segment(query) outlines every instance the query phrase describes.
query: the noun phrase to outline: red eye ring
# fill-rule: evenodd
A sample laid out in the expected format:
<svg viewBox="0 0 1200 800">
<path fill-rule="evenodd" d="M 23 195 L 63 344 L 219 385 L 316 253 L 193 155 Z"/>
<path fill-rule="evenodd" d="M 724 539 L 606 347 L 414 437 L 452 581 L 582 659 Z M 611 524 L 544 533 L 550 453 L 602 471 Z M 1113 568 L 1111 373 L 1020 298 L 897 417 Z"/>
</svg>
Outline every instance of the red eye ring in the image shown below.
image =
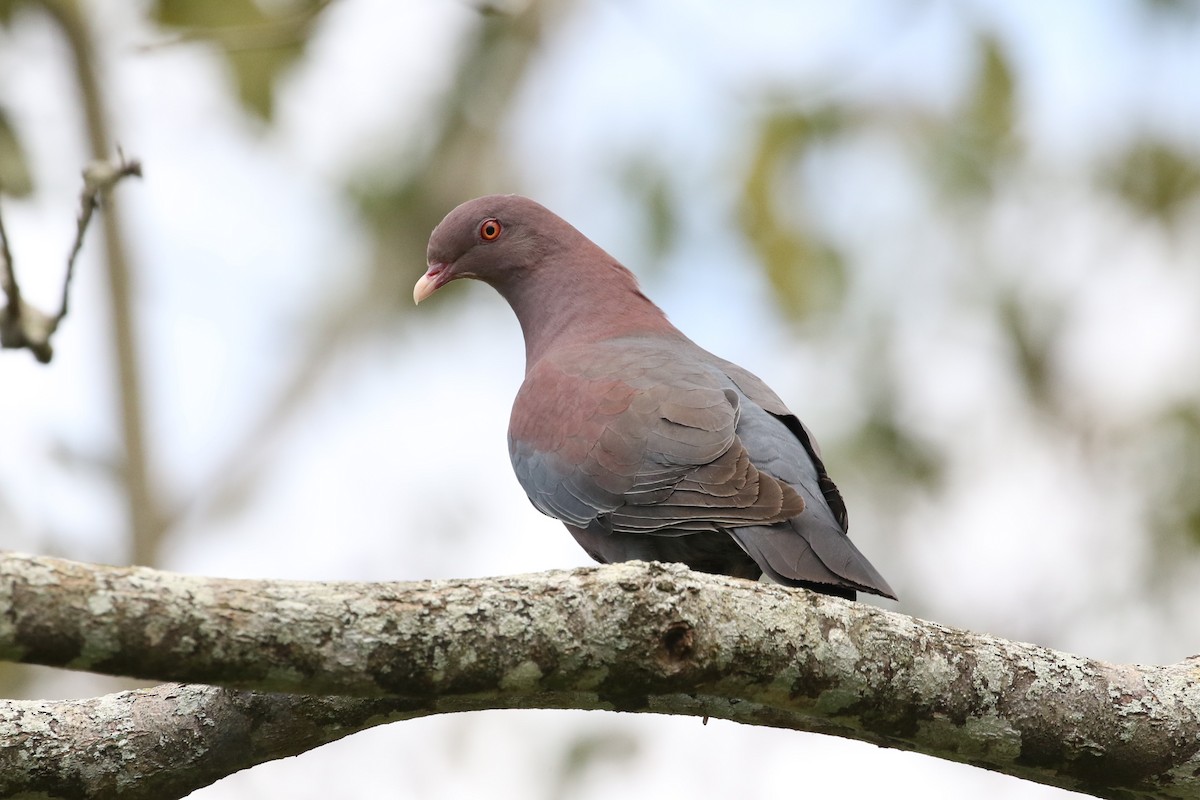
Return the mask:
<svg viewBox="0 0 1200 800">
<path fill-rule="evenodd" d="M 481 224 L 479 230 L 479 234 L 482 239 L 489 242 L 494 241 L 499 237 L 503 229 L 502 225 L 498 219 L 492 218 L 487 218 Z"/>
</svg>

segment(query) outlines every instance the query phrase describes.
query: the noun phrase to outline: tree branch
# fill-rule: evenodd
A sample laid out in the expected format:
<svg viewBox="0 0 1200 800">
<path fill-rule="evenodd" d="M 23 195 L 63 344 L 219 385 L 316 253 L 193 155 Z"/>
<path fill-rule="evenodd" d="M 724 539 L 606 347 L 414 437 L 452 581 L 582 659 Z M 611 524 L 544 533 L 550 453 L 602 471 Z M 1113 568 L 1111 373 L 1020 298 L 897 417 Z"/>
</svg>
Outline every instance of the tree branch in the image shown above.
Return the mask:
<svg viewBox="0 0 1200 800">
<path fill-rule="evenodd" d="M 75 235 L 68 258 L 58 311 L 50 315 L 25 302 L 17 280 L 12 256 L 2 218 L 0 218 L 0 287 L 6 298 L 6 304 L 0 311 L 0 347 L 8 349 L 29 349 L 40 363 L 49 363 L 54 353 L 49 340 L 68 313 L 68 298 L 76 261 L 93 214 L 100 203 L 101 196 L 107 194 L 122 178 L 141 175 L 141 164 L 136 160 L 126 161 L 123 154 L 118 151 L 118 160 L 114 162 L 99 160 L 92 162 L 83 173 L 84 185 L 80 197 L 80 209 L 77 219 Z"/>
<path fill-rule="evenodd" d="M 95 160 L 83 171 L 84 185 L 80 199 L 80 209 L 77 217 L 76 234 L 67 262 L 67 268 L 58 315 L 60 319 L 67 314 L 69 288 L 73 277 L 76 260 L 81 249 L 85 233 L 90 223 L 94 211 L 99 207 L 101 196 L 108 193 L 121 179 L 131 176 L 142 177 L 141 162 L 135 159 L 127 162 L 121 148 L 117 147 L 117 161 Z"/>
<path fill-rule="evenodd" d="M 166 684 L 148 689 L 123 692 L 95 699 L 63 701 L 0 701 L 0 743 L 20 742 L 19 746 L 0 746 L 0 797 L 120 798 L 124 800 L 158 800 L 181 798 L 232 773 L 269 760 L 295 755 L 375 725 L 407 718 L 398 699 L 323 698 L 229 690 L 213 686 Z"/>
<path fill-rule="evenodd" d="M 1102 797 L 1197 797 L 1200 784 L 1200 660 L 1162 667 L 1116 665 L 946 627 L 872 607 L 790 589 L 695 573 L 681 567 L 636 563 L 527 576 L 399 584 L 313 583 L 206 579 L 141 569 L 95 567 L 42 557 L 3 555 L 0 563 L 0 658 L 142 678 L 212 683 L 241 689 L 393 699 L 407 716 L 479 709 L 522 707 L 604 709 L 720 717 L 748 723 L 830 734 L 920 752 Z M 142 728 L 182 736 L 170 714 L 144 713 Z M 121 759 L 116 746 L 93 757 Z"/>
</svg>

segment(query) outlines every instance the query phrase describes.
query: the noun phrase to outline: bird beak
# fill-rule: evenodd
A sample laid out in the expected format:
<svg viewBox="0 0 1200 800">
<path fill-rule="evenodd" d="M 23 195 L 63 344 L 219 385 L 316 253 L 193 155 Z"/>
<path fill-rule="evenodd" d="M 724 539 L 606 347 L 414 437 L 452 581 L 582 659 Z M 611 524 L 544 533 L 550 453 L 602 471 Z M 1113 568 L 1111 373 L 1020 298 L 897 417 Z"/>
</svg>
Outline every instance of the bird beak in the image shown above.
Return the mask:
<svg viewBox="0 0 1200 800">
<path fill-rule="evenodd" d="M 414 287 L 413 294 L 414 303 L 418 304 L 432 294 L 449 280 L 451 276 L 449 265 L 441 262 L 431 262 L 428 266 L 427 272 L 420 278 Z"/>
</svg>

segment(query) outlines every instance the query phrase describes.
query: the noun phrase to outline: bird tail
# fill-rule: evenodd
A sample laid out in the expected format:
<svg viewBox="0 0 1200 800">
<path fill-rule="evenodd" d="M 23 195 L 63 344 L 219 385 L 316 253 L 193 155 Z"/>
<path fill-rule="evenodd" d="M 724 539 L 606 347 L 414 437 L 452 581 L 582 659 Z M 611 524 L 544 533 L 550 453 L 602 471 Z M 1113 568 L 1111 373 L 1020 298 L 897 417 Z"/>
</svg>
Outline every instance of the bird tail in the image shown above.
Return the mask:
<svg viewBox="0 0 1200 800">
<path fill-rule="evenodd" d="M 787 522 L 774 525 L 731 528 L 728 532 L 763 570 L 765 576 L 783 585 L 801 586 L 820 592 L 853 599 L 856 590 L 896 599 L 894 591 L 842 530 L 829 521 L 802 515 Z"/>
</svg>

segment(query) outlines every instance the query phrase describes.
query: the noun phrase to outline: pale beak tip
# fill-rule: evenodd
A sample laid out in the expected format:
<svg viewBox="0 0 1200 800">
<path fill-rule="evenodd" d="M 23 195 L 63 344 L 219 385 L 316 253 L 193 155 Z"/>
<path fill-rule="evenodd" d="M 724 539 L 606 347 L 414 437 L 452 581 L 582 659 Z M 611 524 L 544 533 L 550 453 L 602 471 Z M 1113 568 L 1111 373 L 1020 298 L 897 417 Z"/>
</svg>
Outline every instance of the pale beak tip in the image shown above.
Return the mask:
<svg viewBox="0 0 1200 800">
<path fill-rule="evenodd" d="M 413 293 L 414 304 L 417 305 L 435 291 L 436 285 L 427 273 L 421 277 L 414 286 Z"/>
</svg>

